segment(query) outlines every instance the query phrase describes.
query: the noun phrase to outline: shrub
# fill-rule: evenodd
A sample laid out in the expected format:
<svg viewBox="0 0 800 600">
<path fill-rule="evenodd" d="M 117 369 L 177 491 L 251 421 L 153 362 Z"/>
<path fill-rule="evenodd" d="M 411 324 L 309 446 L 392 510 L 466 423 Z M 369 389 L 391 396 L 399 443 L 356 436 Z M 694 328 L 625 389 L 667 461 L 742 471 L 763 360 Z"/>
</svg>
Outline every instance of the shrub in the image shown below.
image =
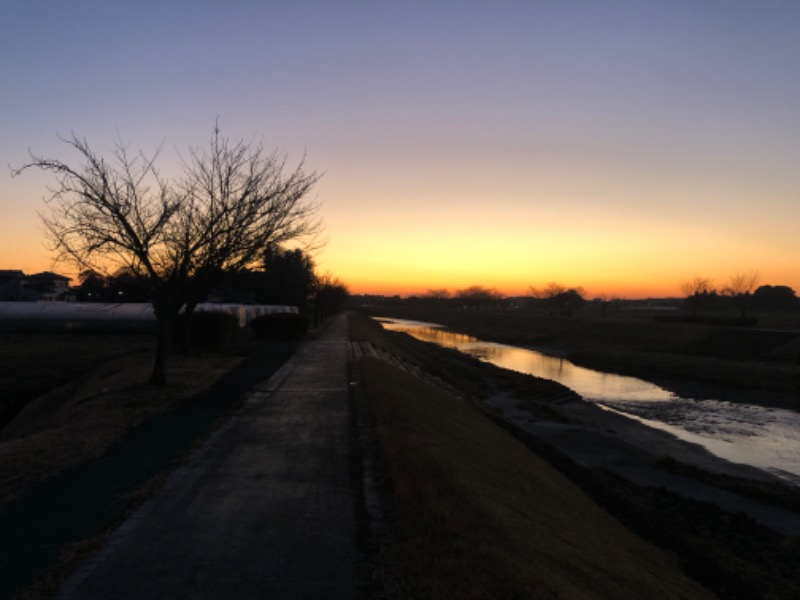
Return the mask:
<svg viewBox="0 0 800 600">
<path fill-rule="evenodd" d="M 207 351 L 228 351 L 235 345 L 239 328 L 237 319 L 234 315 L 222 312 L 199 312 L 193 314 L 191 320 L 191 329 L 187 333 L 188 317 L 184 314 L 179 315 L 176 320 L 173 335 L 174 342 L 177 347 L 186 350 L 188 341 L 191 349 Z"/>
<path fill-rule="evenodd" d="M 255 318 L 250 322 L 250 326 L 253 330 L 257 339 L 264 340 L 277 340 L 300 339 L 304 337 L 309 328 L 309 321 L 308 316 L 294 313 L 279 313 L 275 314 L 263 315 Z"/>
</svg>

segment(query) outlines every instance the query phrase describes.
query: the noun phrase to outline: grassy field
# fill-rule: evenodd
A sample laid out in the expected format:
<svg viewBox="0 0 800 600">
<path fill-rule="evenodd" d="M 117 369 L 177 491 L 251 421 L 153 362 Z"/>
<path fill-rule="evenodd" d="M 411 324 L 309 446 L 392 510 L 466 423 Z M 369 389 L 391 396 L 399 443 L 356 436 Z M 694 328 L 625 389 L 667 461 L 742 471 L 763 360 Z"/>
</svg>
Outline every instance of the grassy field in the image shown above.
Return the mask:
<svg viewBox="0 0 800 600">
<path fill-rule="evenodd" d="M 526 387 L 526 396 L 534 398 L 565 393 L 557 384 L 494 369 L 454 351 L 432 347 L 405 336 L 376 329 L 375 324 L 354 316 L 351 322 L 353 339 L 370 341 L 403 359 L 394 365 L 370 357 L 359 362 L 367 402 L 372 411 L 383 460 L 390 527 L 383 546 L 384 572 L 389 598 L 671 598 L 709 597 L 709 592 L 688 579 L 687 573 L 723 598 L 796 598 L 800 591 L 800 549 L 796 541 L 773 533 L 744 518 L 724 513 L 710 505 L 685 500 L 660 490 L 644 490 L 603 472 L 589 472 L 568 464 L 564 475 L 539 457 L 558 458 L 558 451 L 538 455 L 481 411 L 469 399 L 504 389 Z M 409 371 L 404 362 L 417 366 Z"/>
<path fill-rule="evenodd" d="M 0 333 L 0 423 L 1 428 L 19 408 L 34 398 L 90 372 L 111 358 L 152 350 L 154 346 L 154 336 L 135 335 L 70 334 L 55 333 Z"/>
</svg>

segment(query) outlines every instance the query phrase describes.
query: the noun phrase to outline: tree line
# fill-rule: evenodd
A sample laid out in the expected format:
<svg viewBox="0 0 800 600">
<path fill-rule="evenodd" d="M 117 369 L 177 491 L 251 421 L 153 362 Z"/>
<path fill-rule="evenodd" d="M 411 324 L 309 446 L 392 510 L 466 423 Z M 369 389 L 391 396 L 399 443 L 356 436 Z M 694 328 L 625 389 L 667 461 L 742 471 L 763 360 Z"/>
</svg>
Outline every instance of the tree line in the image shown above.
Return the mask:
<svg viewBox="0 0 800 600">
<path fill-rule="evenodd" d="M 445 288 L 430 289 L 424 293 L 403 298 L 370 297 L 365 299 L 371 302 L 388 303 L 402 303 L 411 305 L 445 307 L 473 310 L 497 308 L 537 307 L 552 315 L 568 316 L 591 305 L 604 315 L 609 307 L 635 301 L 625 301 L 603 294 L 589 300 L 584 287 L 563 285 L 557 282 L 551 282 L 541 287 L 530 286 L 526 296 L 509 297 L 490 287 L 474 285 L 452 291 Z M 676 309 L 681 306 L 696 315 L 702 311 L 727 311 L 735 308 L 743 317 L 751 310 L 767 311 L 774 310 L 800 310 L 800 301 L 791 287 L 783 285 L 759 285 L 760 277 L 757 272 L 732 275 L 727 284 L 717 289 L 709 278 L 699 277 L 679 282 L 684 299 L 668 299 Z"/>
<path fill-rule="evenodd" d="M 472 310 L 476 310 L 517 306 L 514 302 L 526 301 L 533 302 L 559 314 L 568 314 L 583 307 L 587 302 L 585 289 L 578 287 L 569 287 L 555 282 L 551 282 L 541 288 L 530 287 L 529 296 L 524 298 L 511 298 L 494 288 L 480 285 L 473 285 L 453 291 L 443 288 L 433 288 L 420 295 L 414 295 L 402 300 L 398 295 L 387 300 L 398 302 L 428 306 L 451 307 Z"/>
<path fill-rule="evenodd" d="M 321 312 L 329 313 L 332 309 L 341 305 L 349 293 L 347 286 L 338 279 L 329 274 L 318 274 L 312 256 L 301 249 L 289 249 L 268 247 L 255 267 L 236 270 L 223 270 L 216 279 L 216 287 L 210 289 L 204 301 L 225 303 L 285 305 L 297 307 L 300 312 L 312 315 Z M 148 303 L 152 301 L 149 286 L 128 269 L 121 269 L 111 274 L 105 275 L 89 269 L 80 273 L 78 278 L 79 284 L 72 289 L 79 302 Z"/>
<path fill-rule="evenodd" d="M 681 282 L 680 287 L 686 299 L 687 306 L 695 316 L 702 311 L 721 311 L 733 305 L 743 319 L 752 310 L 795 310 L 800 308 L 800 303 L 793 288 L 783 285 L 760 285 L 760 274 L 755 272 L 741 273 L 730 276 L 726 284 L 716 287 L 711 279 L 699 276 Z"/>
</svg>

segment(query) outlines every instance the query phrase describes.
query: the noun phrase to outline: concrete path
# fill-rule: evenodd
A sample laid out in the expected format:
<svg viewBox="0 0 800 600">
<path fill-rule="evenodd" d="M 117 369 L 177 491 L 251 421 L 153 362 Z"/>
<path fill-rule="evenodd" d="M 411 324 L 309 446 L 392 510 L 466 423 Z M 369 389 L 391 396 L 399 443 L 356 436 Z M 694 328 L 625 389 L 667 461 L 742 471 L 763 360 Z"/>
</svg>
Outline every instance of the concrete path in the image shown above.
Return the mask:
<svg viewBox="0 0 800 600">
<path fill-rule="evenodd" d="M 348 347 L 345 317 L 340 316 L 327 325 L 320 338 L 306 345 L 282 370 L 250 392 L 248 405 L 170 478 L 167 484 L 112 534 L 107 545 L 64 584 L 58 599 L 140 599 L 359 598 L 364 565 L 357 538 L 359 519 L 359 484 L 356 474 L 347 372 Z"/>
</svg>

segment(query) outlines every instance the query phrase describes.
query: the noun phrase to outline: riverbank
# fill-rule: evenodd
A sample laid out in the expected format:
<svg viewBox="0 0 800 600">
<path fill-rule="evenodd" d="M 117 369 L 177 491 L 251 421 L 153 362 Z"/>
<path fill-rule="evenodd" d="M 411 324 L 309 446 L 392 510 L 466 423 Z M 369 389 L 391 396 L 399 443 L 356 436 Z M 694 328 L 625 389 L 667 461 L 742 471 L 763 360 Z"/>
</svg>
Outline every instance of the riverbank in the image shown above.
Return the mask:
<svg viewBox="0 0 800 600">
<path fill-rule="evenodd" d="M 636 315 L 608 317 L 584 316 L 561 317 L 523 311 L 470 311 L 429 307 L 411 307 L 399 306 L 370 309 L 370 314 L 438 323 L 454 331 L 467 334 L 484 340 L 531 348 L 565 356 L 578 365 L 645 379 L 676 393 L 700 398 L 712 396 L 729 401 L 800 410 L 800 337 L 766 335 L 757 344 L 753 339 L 759 335 L 748 329 L 724 328 L 701 323 L 659 322 L 650 316 Z M 732 351 L 739 344 L 740 350 Z"/>
<path fill-rule="evenodd" d="M 790 504 L 798 497 L 784 486 L 752 480 L 758 474 L 715 459 L 697 447 L 684 444 L 660 432 L 655 432 L 580 401 L 559 385 L 495 368 L 456 352 L 418 342 L 407 336 L 385 332 L 379 338 L 392 350 L 415 362 L 423 370 L 485 407 L 495 405 L 486 414 L 546 459 L 635 532 L 678 557 L 685 571 L 725 598 L 794 598 L 800 591 L 797 577 L 800 555 L 796 536 L 778 533 L 755 522 L 743 513 L 726 512 L 712 502 L 736 485 L 742 490 L 757 490 L 778 503 L 785 491 Z M 660 484 L 671 479 L 681 469 L 682 484 L 716 490 L 706 502 L 665 491 Z M 638 486 L 608 467 L 615 464 L 649 473 L 654 479 Z M 523 430 L 515 420 L 514 410 L 522 421 L 550 431 L 553 437 Z M 573 459 L 575 447 L 600 462 L 588 464 Z M 685 462 L 706 468 L 685 467 Z M 430 443 L 438 445 L 435 435 Z M 418 402 L 427 403 L 424 395 Z"/>
<path fill-rule="evenodd" d="M 374 427 L 386 524 L 378 541 L 381 550 L 377 573 L 386 598 L 470 599 L 489 598 L 709 598 L 713 596 L 679 570 L 679 559 L 632 534 L 595 504 L 582 490 L 473 405 L 470 399 L 472 393 L 483 393 L 499 387 L 509 390 L 522 384 L 514 374 L 497 371 L 490 376 L 459 356 L 425 346 L 406 336 L 385 332 L 375 323 L 353 315 L 349 333 L 362 354 L 356 365 L 366 410 Z M 550 381 L 530 380 L 538 398 L 568 398 L 572 394 Z"/>
</svg>

